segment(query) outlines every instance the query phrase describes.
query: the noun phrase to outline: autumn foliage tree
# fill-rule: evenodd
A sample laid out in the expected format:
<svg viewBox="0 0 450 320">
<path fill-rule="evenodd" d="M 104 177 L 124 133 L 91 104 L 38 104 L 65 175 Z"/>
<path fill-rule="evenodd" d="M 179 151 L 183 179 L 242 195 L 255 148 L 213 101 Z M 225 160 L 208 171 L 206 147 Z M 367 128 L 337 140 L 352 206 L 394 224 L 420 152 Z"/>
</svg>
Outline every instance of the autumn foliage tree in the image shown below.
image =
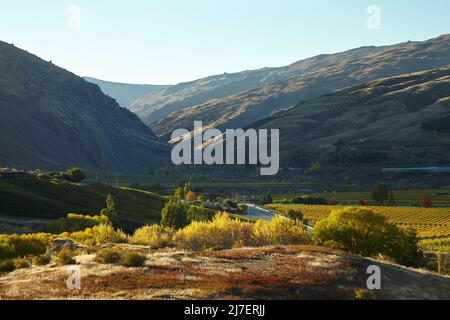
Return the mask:
<svg viewBox="0 0 450 320">
<path fill-rule="evenodd" d="M 422 203 L 422 207 L 429 208 L 433 207 L 433 203 L 431 197 L 427 196 L 423 198 Z"/>
<path fill-rule="evenodd" d="M 333 211 L 327 218 L 320 221 L 316 224 L 312 235 L 313 239 L 316 244 L 345 250 L 365 256 L 373 256 L 378 254 L 382 254 L 387 256 L 402 264 L 409 265 L 416 265 L 419 261 L 421 256 L 418 247 L 418 241 L 417 236 L 414 230 L 406 229 L 402 229 L 392 224 L 387 222 L 385 217 L 370 210 L 359 208 L 347 208 Z"/>
<path fill-rule="evenodd" d="M 189 201 L 195 201 L 197 200 L 197 196 L 194 192 L 190 191 L 186 194 L 186 200 Z"/>
</svg>

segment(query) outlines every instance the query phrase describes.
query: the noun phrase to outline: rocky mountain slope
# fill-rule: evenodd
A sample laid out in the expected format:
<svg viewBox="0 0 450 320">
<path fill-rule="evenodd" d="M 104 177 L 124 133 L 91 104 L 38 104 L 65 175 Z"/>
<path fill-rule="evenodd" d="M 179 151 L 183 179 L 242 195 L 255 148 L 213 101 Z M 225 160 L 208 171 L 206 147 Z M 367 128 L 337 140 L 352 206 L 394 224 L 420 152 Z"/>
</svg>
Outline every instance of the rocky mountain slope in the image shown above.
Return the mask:
<svg viewBox="0 0 450 320">
<path fill-rule="evenodd" d="M 129 108 L 138 100 L 143 97 L 156 92 L 170 86 L 160 85 L 131 84 L 111 82 L 97 79 L 89 77 L 83 77 L 87 81 L 96 84 L 99 86 L 103 93 L 115 99 L 121 107 L 125 108 Z"/>
<path fill-rule="evenodd" d="M 450 156 L 450 133 L 448 129 L 448 121 L 450 117 L 450 66 L 442 68 L 393 77 L 384 78 L 328 94 L 318 98 L 301 103 L 295 107 L 259 121 L 251 126 L 257 128 L 280 128 L 280 152 L 283 166 L 305 166 L 315 160 L 332 165 L 341 165 L 345 166 L 375 164 L 395 165 L 420 164 L 428 165 L 447 164 Z"/>
<path fill-rule="evenodd" d="M 333 55 L 324 55 L 298 62 L 286 68 L 272 69 L 266 70 L 270 77 L 266 74 L 264 79 L 275 80 L 258 88 L 223 97 L 214 97 L 208 101 L 194 105 L 195 101 L 188 108 L 172 113 L 151 125 L 155 133 L 167 141 L 173 129 L 180 128 L 192 129 L 194 120 L 202 120 L 204 124 L 222 129 L 244 127 L 262 118 L 269 116 L 277 111 L 292 107 L 300 102 L 316 98 L 326 93 L 384 77 L 436 68 L 450 64 L 450 35 L 446 35 L 423 42 L 409 42 L 383 47 L 364 47 Z M 184 101 L 175 95 L 173 99 Z"/>
<path fill-rule="evenodd" d="M 374 53 L 382 48 L 368 47 L 349 51 L 342 54 L 330 55 L 323 55 L 303 60 L 284 67 L 276 68 L 264 68 L 256 70 L 249 70 L 236 73 L 216 75 L 185 83 L 182 83 L 149 95 L 136 102 L 130 109 L 141 117 L 145 123 L 150 124 L 166 116 L 172 112 L 180 110 L 204 103 L 211 100 L 220 99 L 250 90 L 259 88 L 265 85 L 293 78 L 320 70 L 322 68 L 335 64 L 337 60 L 344 59 L 355 59 L 362 58 L 370 52 Z"/>
<path fill-rule="evenodd" d="M 115 100 L 104 95 L 98 86 L 87 82 L 83 79 L 10 44 L 0 41 L 0 166 L 11 166 L 21 168 L 61 169 L 76 165 L 89 169 L 128 172 L 146 172 L 162 162 L 167 154 L 166 146 L 160 142 L 151 130 L 134 114 L 120 107 Z"/>
</svg>

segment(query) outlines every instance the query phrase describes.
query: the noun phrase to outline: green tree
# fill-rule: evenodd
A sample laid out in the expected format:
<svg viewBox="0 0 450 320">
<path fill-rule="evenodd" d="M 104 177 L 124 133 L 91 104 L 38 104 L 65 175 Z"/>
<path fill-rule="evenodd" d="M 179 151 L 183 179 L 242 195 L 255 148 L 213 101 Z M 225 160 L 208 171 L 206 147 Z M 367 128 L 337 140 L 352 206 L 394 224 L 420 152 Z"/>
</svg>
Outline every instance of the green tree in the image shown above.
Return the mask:
<svg viewBox="0 0 450 320">
<path fill-rule="evenodd" d="M 190 181 L 189 181 L 184 184 L 183 193 L 183 194 L 185 198 L 189 193 L 190 192 L 191 192 L 193 188 L 192 189 L 192 185 Z"/>
<path fill-rule="evenodd" d="M 162 210 L 161 226 L 165 227 L 174 228 L 181 228 L 185 227 L 188 223 L 188 207 L 184 204 L 183 204 L 181 200 L 177 199 L 178 200 L 171 200 L 167 202 L 165 206 Z"/>
<path fill-rule="evenodd" d="M 372 199 L 376 202 L 381 203 L 387 200 L 388 200 L 389 194 L 389 189 L 387 185 L 385 184 L 378 184 L 374 186 L 372 190 Z"/>
<path fill-rule="evenodd" d="M 184 199 L 183 188 L 179 187 L 178 186 L 175 190 L 174 195 L 175 198 L 179 200 L 180 200 Z"/>
<path fill-rule="evenodd" d="M 390 193 L 389 191 L 388 202 L 388 203 L 393 205 L 394 203 L 395 205 L 396 201 L 394 193 L 391 191 Z"/>
<path fill-rule="evenodd" d="M 101 216 L 106 216 L 111 222 L 114 226 L 117 226 L 118 222 L 118 213 L 116 209 L 116 206 L 115 201 L 112 195 L 110 193 L 107 197 L 106 202 L 106 208 L 102 209 L 100 213 Z"/>
<path fill-rule="evenodd" d="M 405 229 L 401 229 L 394 225 L 387 222 L 385 217 L 370 210 L 359 208 L 348 208 L 333 211 L 327 218 L 320 221 L 315 225 L 312 235 L 313 241 L 317 244 L 345 250 L 365 256 L 373 256 L 379 254 L 383 254 L 392 258 L 398 262 L 407 265 L 415 265 L 419 262 L 421 254 L 418 248 L 418 240 L 414 230 Z"/>
<path fill-rule="evenodd" d="M 304 214 L 300 211 L 290 209 L 286 211 L 286 216 L 291 219 L 300 221 L 302 222 L 304 218 Z"/>
<path fill-rule="evenodd" d="M 82 169 L 78 167 L 73 167 L 75 168 L 68 169 L 66 173 L 69 177 L 71 181 L 76 183 L 80 183 L 86 178 L 86 174 L 85 173 Z"/>
</svg>

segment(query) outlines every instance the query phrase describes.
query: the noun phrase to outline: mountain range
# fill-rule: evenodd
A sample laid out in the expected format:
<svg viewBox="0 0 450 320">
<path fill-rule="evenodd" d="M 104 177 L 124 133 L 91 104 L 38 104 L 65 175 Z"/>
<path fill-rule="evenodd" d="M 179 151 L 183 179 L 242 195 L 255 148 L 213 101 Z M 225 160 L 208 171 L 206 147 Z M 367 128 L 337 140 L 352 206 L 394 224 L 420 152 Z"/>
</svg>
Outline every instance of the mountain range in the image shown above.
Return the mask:
<svg viewBox="0 0 450 320">
<path fill-rule="evenodd" d="M 352 166 L 395 165 L 425 165 L 448 164 L 450 153 L 450 65 L 441 68 L 397 76 L 384 78 L 330 93 L 314 99 L 301 103 L 294 107 L 256 122 L 252 127 L 258 129 L 267 128 L 280 128 L 280 156 L 284 166 L 307 166 L 313 161 L 319 161 L 323 164 L 346 167 Z"/>
<path fill-rule="evenodd" d="M 167 146 L 159 141 L 150 128 L 145 125 L 135 114 L 119 106 L 115 100 L 103 94 L 99 87 L 67 71 L 37 57 L 8 43 L 0 42 L 0 166 L 8 166 L 22 168 L 62 169 L 76 165 L 87 169 L 122 172 L 147 172 L 167 159 Z"/>
<path fill-rule="evenodd" d="M 300 61 L 286 67 L 273 69 L 269 68 L 241 73 L 210 77 L 187 84 L 171 87 L 153 94 L 139 101 L 131 107 L 153 130 L 157 135 L 168 141 L 173 130 L 180 128 L 192 129 L 194 120 L 201 120 L 207 126 L 223 129 L 245 127 L 278 111 L 292 107 L 303 101 L 313 99 L 330 92 L 381 78 L 436 68 L 450 64 L 450 35 L 445 35 L 437 38 L 421 42 L 409 42 L 383 47 L 363 47 L 336 54 L 323 55 Z M 156 111 L 160 115 L 175 110 L 156 121 L 153 115 Z M 149 104 L 145 105 L 141 102 L 146 100 Z M 148 116 L 145 112 L 152 112 Z M 237 80 L 230 83 L 231 79 Z M 250 88 L 258 85 L 258 88 Z"/>
<path fill-rule="evenodd" d="M 369 163 L 396 164 L 435 164 L 448 162 L 449 129 L 448 96 L 448 73 L 450 62 L 450 35 L 444 35 L 427 41 L 409 42 L 383 47 L 363 47 L 336 54 L 322 55 L 303 60 L 282 68 L 267 68 L 213 76 L 172 86 L 132 85 L 79 77 L 10 44 L 0 41 L 0 166 L 27 168 L 62 169 L 76 165 L 93 170 L 145 173 L 168 162 L 170 150 L 167 144 L 173 130 L 180 128 L 192 129 L 194 121 L 202 120 L 205 127 L 227 128 L 280 128 L 282 166 L 307 166 L 313 161 L 346 165 L 363 165 Z"/>
</svg>

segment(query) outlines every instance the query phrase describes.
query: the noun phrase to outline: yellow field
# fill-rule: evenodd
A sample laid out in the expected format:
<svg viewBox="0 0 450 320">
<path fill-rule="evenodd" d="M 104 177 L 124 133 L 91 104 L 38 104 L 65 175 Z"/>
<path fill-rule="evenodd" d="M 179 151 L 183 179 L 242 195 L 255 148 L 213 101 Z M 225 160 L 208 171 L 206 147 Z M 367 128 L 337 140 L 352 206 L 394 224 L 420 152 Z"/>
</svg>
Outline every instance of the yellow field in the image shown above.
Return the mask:
<svg viewBox="0 0 450 320">
<path fill-rule="evenodd" d="M 450 236 L 450 208 L 413 208 L 401 207 L 379 206 L 365 206 L 365 208 L 381 214 L 385 216 L 389 222 L 401 226 L 410 226 L 417 230 L 419 237 L 424 238 L 430 238 Z M 289 209 L 301 211 L 306 219 L 317 221 L 328 216 L 332 210 L 344 207 L 321 205 L 296 205 L 274 204 L 267 206 L 271 209 L 280 211 L 284 211 Z"/>
</svg>

